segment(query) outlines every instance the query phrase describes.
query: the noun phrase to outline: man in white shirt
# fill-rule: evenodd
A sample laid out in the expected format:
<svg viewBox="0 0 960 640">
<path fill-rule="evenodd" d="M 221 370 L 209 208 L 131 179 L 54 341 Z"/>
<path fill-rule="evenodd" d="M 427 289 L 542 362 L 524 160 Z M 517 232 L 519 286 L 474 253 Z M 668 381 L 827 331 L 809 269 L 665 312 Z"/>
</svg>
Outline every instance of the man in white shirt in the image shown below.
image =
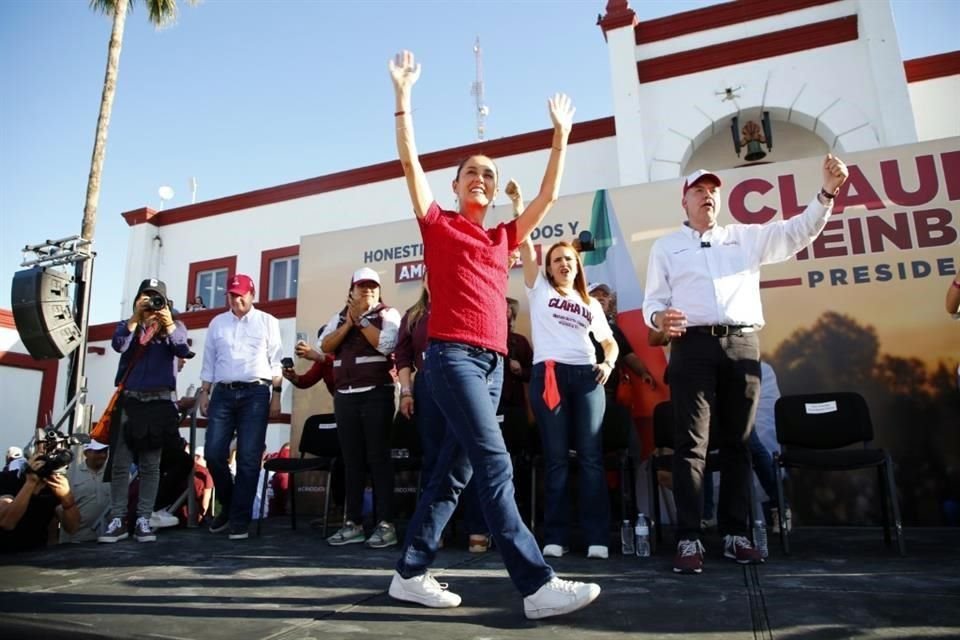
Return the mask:
<svg viewBox="0 0 960 640">
<path fill-rule="evenodd" d="M 749 541 L 749 459 L 746 445 L 755 416 L 761 380 L 757 331 L 764 326 L 759 287 L 759 266 L 787 260 L 819 236 L 832 210 L 833 199 L 849 173 L 842 161 L 828 154 L 822 164 L 822 188 L 800 216 L 763 225 L 746 224 L 718 225 L 721 179 L 712 172 L 697 170 L 684 181 L 682 203 L 687 219 L 679 230 L 657 240 L 650 253 L 643 310 L 648 325 L 672 338 L 670 381 L 675 427 L 675 448 L 673 478 L 678 524 L 678 547 L 674 562 L 675 573 L 702 573 L 704 550 L 700 540 L 703 499 L 703 476 L 712 412 L 717 412 L 715 439 L 721 448 L 721 489 L 718 508 L 718 527 L 724 536 L 724 556 L 742 564 L 762 562 L 762 557 Z"/>
<path fill-rule="evenodd" d="M 206 336 L 201 374 L 201 392 L 198 397 L 200 411 L 210 419 L 206 428 L 205 451 L 209 469 L 214 481 L 217 497 L 223 508 L 210 527 L 210 531 L 216 533 L 229 528 L 229 539 L 236 540 L 246 539 L 264 450 L 268 418 L 279 417 L 281 390 L 281 340 L 277 318 L 253 307 L 254 285 L 250 276 L 239 274 L 232 278 L 228 287 L 229 311 L 220 314 L 211 321 Z M 227 461 L 231 442 L 235 436 L 237 440 L 237 471 L 235 481 L 231 475 Z"/>
</svg>

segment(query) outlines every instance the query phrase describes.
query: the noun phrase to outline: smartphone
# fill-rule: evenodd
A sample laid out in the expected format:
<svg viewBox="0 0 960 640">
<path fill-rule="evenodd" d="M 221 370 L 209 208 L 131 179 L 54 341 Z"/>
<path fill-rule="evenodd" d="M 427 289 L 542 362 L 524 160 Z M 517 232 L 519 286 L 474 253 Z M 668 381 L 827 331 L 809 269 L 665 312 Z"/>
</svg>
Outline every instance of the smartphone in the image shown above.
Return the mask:
<svg viewBox="0 0 960 640">
<path fill-rule="evenodd" d="M 308 340 L 308 334 L 305 332 L 297 332 L 296 334 L 296 338 L 297 342 L 307 342 Z"/>
<path fill-rule="evenodd" d="M 290 357 L 285 357 L 281 359 L 281 364 L 284 369 L 290 369 L 294 368 L 294 360 Z"/>
</svg>

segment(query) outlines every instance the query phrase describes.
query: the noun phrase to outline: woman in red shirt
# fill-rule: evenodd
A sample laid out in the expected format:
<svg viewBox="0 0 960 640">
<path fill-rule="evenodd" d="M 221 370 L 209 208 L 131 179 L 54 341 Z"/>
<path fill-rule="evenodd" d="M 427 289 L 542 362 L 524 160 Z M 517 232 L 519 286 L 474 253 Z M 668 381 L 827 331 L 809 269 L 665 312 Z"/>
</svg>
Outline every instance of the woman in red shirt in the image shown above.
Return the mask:
<svg viewBox="0 0 960 640">
<path fill-rule="evenodd" d="M 456 506 L 461 492 L 472 477 L 481 501 L 483 513 L 511 579 L 523 597 L 524 613 L 529 618 L 542 618 L 571 612 L 589 604 L 599 595 L 599 585 L 560 580 L 544 560 L 534 536 L 523 522 L 514 501 L 513 468 L 495 415 L 503 380 L 503 356 L 507 353 L 506 296 L 509 256 L 542 220 L 559 195 L 559 183 L 574 111 L 569 99 L 560 93 L 548 102 L 553 128 L 552 147 L 540 191 L 520 217 L 487 230 L 482 224 L 489 206 L 497 194 L 498 172 L 493 160 L 483 155 L 473 155 L 461 162 L 452 185 L 460 211 L 444 211 L 435 200 L 416 152 L 411 112 L 411 91 L 421 72 L 410 51 L 403 51 L 389 64 L 396 97 L 396 143 L 424 246 L 424 258 L 430 277 L 433 296 L 423 376 L 448 425 L 436 463 L 436 470 L 409 525 L 400 558 L 388 592 L 394 598 L 433 607 L 457 607 L 462 598 L 446 590 L 427 571 L 437 552 L 440 536 Z"/>
</svg>

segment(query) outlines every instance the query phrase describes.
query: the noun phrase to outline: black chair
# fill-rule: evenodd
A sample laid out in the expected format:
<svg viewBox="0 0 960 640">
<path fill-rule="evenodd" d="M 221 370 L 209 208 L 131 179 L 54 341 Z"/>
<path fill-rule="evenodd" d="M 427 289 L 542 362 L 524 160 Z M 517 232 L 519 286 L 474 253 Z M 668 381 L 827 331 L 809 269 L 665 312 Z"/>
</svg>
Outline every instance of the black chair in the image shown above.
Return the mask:
<svg viewBox="0 0 960 640">
<path fill-rule="evenodd" d="M 628 409 L 617 403 L 613 397 L 607 396 L 607 404 L 602 429 L 604 460 L 605 470 L 615 470 L 619 473 L 620 495 L 620 518 L 633 521 L 636 517 L 636 501 L 634 493 L 634 484 L 633 462 L 630 452 L 630 430 L 634 428 L 632 418 Z"/>
<path fill-rule="evenodd" d="M 655 407 L 653 416 L 654 426 L 654 444 L 655 450 L 650 459 L 650 491 L 653 501 L 653 513 L 649 515 L 653 519 L 655 530 L 655 541 L 658 546 L 662 541 L 662 530 L 660 514 L 660 487 L 657 472 L 660 470 L 672 472 L 673 461 L 674 437 L 674 415 L 671 401 L 664 401 Z M 720 459 L 719 454 L 715 449 L 707 453 L 705 473 L 712 473 L 720 470 Z M 670 449 L 671 453 L 656 453 L 663 449 Z M 751 490 L 752 488 L 752 473 L 751 475 Z"/>
<path fill-rule="evenodd" d="M 418 500 L 423 488 L 422 477 L 422 470 L 423 460 L 422 445 L 415 420 L 409 419 L 397 411 L 391 430 L 391 455 L 394 474 L 413 472 L 417 474 L 415 504 Z"/>
<path fill-rule="evenodd" d="M 498 417 L 505 445 L 510 456 L 514 472 L 515 499 L 520 513 L 526 512 L 528 504 L 531 511 L 530 530 L 535 526 L 536 488 L 535 484 L 534 461 L 540 451 L 540 439 L 536 426 L 529 422 L 526 407 L 507 406 L 498 408 Z"/>
<path fill-rule="evenodd" d="M 774 472 L 779 475 L 781 469 L 800 468 L 841 471 L 876 467 L 880 495 L 885 544 L 891 546 L 890 526 L 887 501 L 890 502 L 899 555 L 905 555 L 905 546 L 892 461 L 888 452 L 881 448 L 869 448 L 874 436 L 873 427 L 868 407 L 862 396 L 852 392 L 839 392 L 784 396 L 777 401 L 775 408 L 777 439 L 781 446 L 781 452 L 773 453 Z M 780 541 L 785 554 L 790 554 L 788 527 L 780 526 Z M 777 496 L 779 513 L 785 513 L 783 485 L 781 480 L 778 484 Z"/>
<path fill-rule="evenodd" d="M 334 414 L 317 414 L 310 417 L 305 421 L 299 443 L 300 458 L 276 458 L 265 461 L 264 469 L 269 472 L 290 474 L 291 510 L 292 529 L 296 529 L 296 474 L 308 471 L 327 471 L 326 478 L 322 536 L 326 538 L 331 493 L 332 481 L 341 457 L 335 422 Z M 261 524 L 266 505 L 267 482 L 264 483 L 261 493 L 261 510 L 257 525 L 257 535 L 260 535 Z"/>
</svg>

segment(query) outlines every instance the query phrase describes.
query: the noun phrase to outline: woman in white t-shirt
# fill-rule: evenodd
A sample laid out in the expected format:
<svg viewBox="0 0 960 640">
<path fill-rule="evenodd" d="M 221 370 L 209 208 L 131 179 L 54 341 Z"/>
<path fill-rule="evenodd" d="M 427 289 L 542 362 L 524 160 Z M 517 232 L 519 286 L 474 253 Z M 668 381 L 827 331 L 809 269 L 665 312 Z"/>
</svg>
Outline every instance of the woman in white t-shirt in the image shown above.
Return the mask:
<svg viewBox="0 0 960 640">
<path fill-rule="evenodd" d="M 608 491 L 604 472 L 601 427 L 605 406 L 604 384 L 612 371 L 618 354 L 618 347 L 599 302 L 588 295 L 583 267 L 578 251 L 568 242 L 559 242 L 550 247 L 544 259 L 544 273 L 539 273 L 531 241 L 527 240 L 521 247 L 525 283 L 530 309 L 534 354 L 530 390 L 530 401 L 541 434 L 545 463 L 545 532 L 543 556 L 560 557 L 569 550 L 569 502 L 566 497 L 570 445 L 576 449 L 579 469 L 579 516 L 589 558 L 607 558 L 610 518 Z M 603 347 L 604 362 L 597 364 L 590 332 Z"/>
</svg>

